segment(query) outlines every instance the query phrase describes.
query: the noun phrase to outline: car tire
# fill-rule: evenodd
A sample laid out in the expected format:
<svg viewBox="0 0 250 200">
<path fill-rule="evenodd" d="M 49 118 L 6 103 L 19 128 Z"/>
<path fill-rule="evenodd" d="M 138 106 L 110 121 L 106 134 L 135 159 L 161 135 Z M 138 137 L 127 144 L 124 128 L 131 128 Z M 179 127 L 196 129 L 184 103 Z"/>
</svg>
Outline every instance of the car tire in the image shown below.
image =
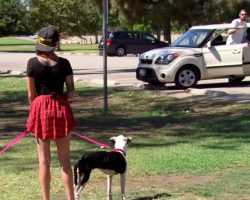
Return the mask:
<svg viewBox="0 0 250 200">
<path fill-rule="evenodd" d="M 232 85 L 238 84 L 242 82 L 241 81 L 246 77 L 239 77 L 231 76 L 227 79 L 229 80 L 229 84 Z"/>
<path fill-rule="evenodd" d="M 192 87 L 195 87 L 199 79 L 199 74 L 195 68 L 193 67 L 188 66 L 186 67 L 182 67 L 177 73 L 175 79 L 175 84 L 178 88 L 185 89 Z"/>
<path fill-rule="evenodd" d="M 118 47 L 116 50 L 116 55 L 120 57 L 127 55 L 126 54 L 126 49 L 123 47 Z"/>
</svg>

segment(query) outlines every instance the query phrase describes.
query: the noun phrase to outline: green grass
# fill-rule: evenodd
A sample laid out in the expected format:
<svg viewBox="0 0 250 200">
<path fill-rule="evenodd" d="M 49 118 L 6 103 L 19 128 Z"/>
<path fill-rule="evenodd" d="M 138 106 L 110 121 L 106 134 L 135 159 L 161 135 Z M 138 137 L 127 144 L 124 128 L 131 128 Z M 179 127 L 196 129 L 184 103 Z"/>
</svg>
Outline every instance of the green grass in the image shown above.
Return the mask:
<svg viewBox="0 0 250 200">
<path fill-rule="evenodd" d="M 0 38 L 0 51 L 11 52 L 34 52 L 35 50 L 35 46 L 34 46 L 36 41 L 22 39 L 18 38 L 10 37 L 4 37 Z M 97 53 L 98 51 L 98 45 L 96 44 L 83 44 L 85 45 L 79 44 L 61 44 L 61 50 L 59 51 L 72 52 L 92 52 Z"/>
<path fill-rule="evenodd" d="M 98 51 L 98 45 L 96 44 L 83 44 L 85 45 L 79 44 L 62 44 L 61 47 L 61 51 L 68 51 L 73 52 L 71 51 L 78 52 L 88 52 L 92 53 L 90 52 L 97 53 Z"/>
<path fill-rule="evenodd" d="M 250 174 L 250 161 L 249 157 L 250 147 L 250 137 L 249 133 L 250 119 L 249 115 L 250 109 L 248 104 L 240 104 L 232 102 L 222 102 L 209 99 L 194 97 L 179 99 L 170 98 L 165 95 L 131 89 L 109 88 L 109 113 L 105 114 L 102 110 L 102 89 L 77 85 L 78 96 L 72 105 L 78 124 L 76 132 L 83 134 L 109 145 L 110 136 L 121 134 L 133 136 L 133 141 L 127 151 L 128 173 L 127 193 L 128 199 L 140 200 L 145 199 L 176 199 L 247 199 L 250 195 L 250 184 L 248 178 Z M 0 157 L 0 186 L 2 193 L 0 200 L 35 199 L 40 199 L 40 191 L 37 176 L 37 156 L 34 138 L 30 135 Z M 24 129 L 29 106 L 27 100 L 25 82 L 23 78 L 2 78 L 0 80 L 0 149 Z M 86 200 L 104 199 L 106 183 L 105 176 L 98 171 L 94 171 L 89 183 L 83 193 Z M 54 144 L 52 150 L 52 199 L 59 200 L 65 199 L 56 153 Z M 100 150 L 97 146 L 72 136 L 72 164 L 85 152 Z M 114 185 L 114 194 L 116 200 L 119 196 L 119 179 L 115 176 Z"/>
</svg>

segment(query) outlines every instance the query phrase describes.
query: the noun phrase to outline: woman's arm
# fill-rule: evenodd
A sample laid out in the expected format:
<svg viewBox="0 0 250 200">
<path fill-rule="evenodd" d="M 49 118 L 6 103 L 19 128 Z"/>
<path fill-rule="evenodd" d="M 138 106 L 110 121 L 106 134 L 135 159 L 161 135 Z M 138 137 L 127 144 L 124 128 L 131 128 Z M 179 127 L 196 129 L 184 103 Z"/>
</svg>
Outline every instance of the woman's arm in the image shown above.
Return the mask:
<svg viewBox="0 0 250 200">
<path fill-rule="evenodd" d="M 66 81 L 67 96 L 68 100 L 74 99 L 72 98 L 75 96 L 75 92 L 74 81 L 73 75 L 68 75 L 70 76 L 66 76 L 66 78 L 65 83 Z"/>
<path fill-rule="evenodd" d="M 27 82 L 28 96 L 30 104 L 32 103 L 36 96 L 36 94 L 35 83 L 34 78 L 30 77 L 27 77 Z"/>
</svg>

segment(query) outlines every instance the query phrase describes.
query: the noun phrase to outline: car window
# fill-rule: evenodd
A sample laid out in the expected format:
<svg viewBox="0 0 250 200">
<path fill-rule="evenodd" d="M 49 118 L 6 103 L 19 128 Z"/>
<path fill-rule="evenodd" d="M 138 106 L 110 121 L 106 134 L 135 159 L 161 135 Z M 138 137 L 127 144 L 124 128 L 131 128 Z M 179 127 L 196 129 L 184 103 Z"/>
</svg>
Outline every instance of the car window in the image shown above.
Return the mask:
<svg viewBox="0 0 250 200">
<path fill-rule="evenodd" d="M 128 38 L 131 39 L 138 39 L 136 40 L 140 39 L 140 34 L 139 33 L 129 32 L 128 34 Z"/>
<path fill-rule="evenodd" d="M 225 45 L 226 45 L 227 38 L 228 36 L 227 31 L 228 33 L 228 29 L 224 29 L 222 30 L 218 30 L 214 32 L 212 37 L 210 38 L 212 38 L 211 43 L 212 46 Z"/>
<path fill-rule="evenodd" d="M 110 34 L 110 38 L 121 39 L 128 39 L 128 33 L 126 32 L 114 32 L 111 36 Z"/>
<path fill-rule="evenodd" d="M 172 44 L 172 46 L 177 47 L 191 47 L 196 48 L 200 47 L 204 44 L 214 31 L 215 30 L 207 29 L 191 29 L 185 33 Z"/>
<path fill-rule="evenodd" d="M 143 33 L 142 35 L 142 39 L 150 43 L 154 43 L 156 39 L 155 38 L 153 35 L 147 33 Z"/>
<path fill-rule="evenodd" d="M 212 46 L 225 45 L 226 43 L 224 40 L 223 36 L 221 34 L 217 34 L 219 35 L 216 35 L 214 39 L 212 40 L 211 44 Z"/>
</svg>

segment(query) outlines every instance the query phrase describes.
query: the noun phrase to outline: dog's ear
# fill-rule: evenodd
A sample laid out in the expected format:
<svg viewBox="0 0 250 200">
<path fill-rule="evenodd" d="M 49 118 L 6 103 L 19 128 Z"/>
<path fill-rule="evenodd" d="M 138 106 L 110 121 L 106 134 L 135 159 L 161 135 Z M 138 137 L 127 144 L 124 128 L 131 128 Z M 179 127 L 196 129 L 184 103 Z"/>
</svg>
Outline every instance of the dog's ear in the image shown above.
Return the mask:
<svg viewBox="0 0 250 200">
<path fill-rule="evenodd" d="M 110 140 L 113 145 L 115 144 L 116 137 L 111 137 Z"/>
<path fill-rule="evenodd" d="M 132 141 L 132 137 L 127 137 L 127 144 L 131 143 Z"/>
</svg>

